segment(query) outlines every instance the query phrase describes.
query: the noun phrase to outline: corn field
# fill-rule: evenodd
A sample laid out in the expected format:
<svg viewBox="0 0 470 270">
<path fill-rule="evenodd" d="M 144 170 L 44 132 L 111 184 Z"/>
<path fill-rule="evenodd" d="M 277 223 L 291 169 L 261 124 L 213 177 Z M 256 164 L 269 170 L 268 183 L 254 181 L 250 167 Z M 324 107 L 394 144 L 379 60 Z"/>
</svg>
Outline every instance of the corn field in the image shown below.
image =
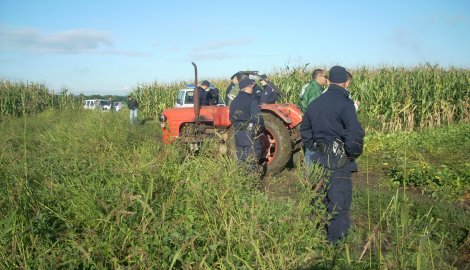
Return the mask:
<svg viewBox="0 0 470 270">
<path fill-rule="evenodd" d="M 174 104 L 178 90 L 184 87 L 184 83 L 162 84 L 156 82 L 149 84 L 139 84 L 133 91 L 132 95 L 136 98 L 139 103 L 139 113 L 142 115 L 143 119 L 158 119 L 158 117 L 164 108 L 172 107 Z"/>
<path fill-rule="evenodd" d="M 404 130 L 409 131 L 419 128 L 434 127 L 457 122 L 470 122 L 470 70 L 453 68 L 445 69 L 427 65 L 410 68 L 398 67 L 368 68 L 364 67 L 351 70 L 354 78 L 350 88 L 353 98 L 360 102 L 358 114 L 362 123 L 370 129 L 382 132 Z M 0 116 L 13 115 L 18 116 L 37 113 L 49 108 L 81 107 L 82 97 L 76 97 L 72 95 L 65 89 L 57 95 L 50 92 L 43 84 L 1 81 L 0 86 Z M 148 84 L 140 84 L 132 90 L 139 103 L 141 116 L 148 119 L 156 119 L 164 108 L 172 107 L 175 101 L 178 90 L 184 86 L 184 82 L 177 82 L 166 84 L 155 82 Z M 310 80 L 313 68 L 306 65 L 276 70 L 268 76 L 286 96 L 279 102 L 299 103 L 299 93 L 302 86 Z M 215 86 L 219 88 L 221 97 L 225 97 L 225 90 L 230 83 L 230 79 L 209 79 Z"/>
<path fill-rule="evenodd" d="M 415 128 L 434 127 L 457 122 L 470 122 L 470 71 L 462 69 L 441 69 L 429 66 L 408 69 L 402 68 L 385 68 L 373 70 L 359 69 L 354 71 L 353 83 L 351 87 L 353 97 L 361 102 L 359 115 L 368 126 L 383 131 L 411 130 Z"/>
<path fill-rule="evenodd" d="M 369 69 L 364 67 L 351 70 L 353 81 L 349 88 L 354 99 L 360 102 L 358 114 L 360 119 L 364 125 L 371 129 L 382 132 L 403 130 L 404 131 L 411 131 L 417 128 L 433 127 L 458 122 L 470 122 L 470 70 L 453 68 L 447 69 L 439 68 L 427 65 L 410 68 L 398 67 L 388 67 Z M 155 83 L 150 85 L 139 85 L 136 91 L 142 106 L 142 113 L 156 117 L 164 108 L 173 106 L 177 91 L 183 84 L 164 85 Z M 297 67 L 278 70 L 267 76 L 287 96 L 279 102 L 299 103 L 299 95 L 301 87 L 310 80 L 313 69 L 307 65 Z M 221 90 L 221 96 L 225 96 L 225 91 L 231 80 L 211 79 L 212 83 Z"/>
<path fill-rule="evenodd" d="M 79 99 L 70 94 L 67 89 L 64 89 L 57 95 L 49 91 L 46 85 L 28 82 L 18 82 L 0 81 L 0 116 L 21 116 L 27 114 L 35 114 L 43 111 L 49 108 L 55 108 L 59 109 L 70 108 L 76 108 L 80 107 L 80 103 Z"/>
</svg>

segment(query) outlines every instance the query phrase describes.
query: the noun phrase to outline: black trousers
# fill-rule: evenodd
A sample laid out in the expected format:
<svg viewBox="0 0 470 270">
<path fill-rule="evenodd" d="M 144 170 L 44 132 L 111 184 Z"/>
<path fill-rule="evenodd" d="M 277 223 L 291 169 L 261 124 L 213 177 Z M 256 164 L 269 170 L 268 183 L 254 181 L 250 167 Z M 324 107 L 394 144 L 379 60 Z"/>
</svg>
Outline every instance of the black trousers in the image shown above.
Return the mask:
<svg viewBox="0 0 470 270">
<path fill-rule="evenodd" d="M 255 140 L 252 145 L 244 146 L 242 146 L 236 145 L 236 152 L 238 161 L 242 162 L 246 164 L 250 170 L 255 171 L 258 165 L 259 160 L 261 152 L 261 146 L 259 141 Z"/>
<path fill-rule="evenodd" d="M 339 240 L 347 235 L 350 227 L 350 209 L 352 198 L 352 174 L 350 171 L 336 170 L 331 170 L 330 175 L 329 182 L 326 187 L 326 195 L 323 201 L 327 209 L 328 213 L 332 215 L 326 227 L 327 238 L 331 243 L 336 244 Z"/>
</svg>

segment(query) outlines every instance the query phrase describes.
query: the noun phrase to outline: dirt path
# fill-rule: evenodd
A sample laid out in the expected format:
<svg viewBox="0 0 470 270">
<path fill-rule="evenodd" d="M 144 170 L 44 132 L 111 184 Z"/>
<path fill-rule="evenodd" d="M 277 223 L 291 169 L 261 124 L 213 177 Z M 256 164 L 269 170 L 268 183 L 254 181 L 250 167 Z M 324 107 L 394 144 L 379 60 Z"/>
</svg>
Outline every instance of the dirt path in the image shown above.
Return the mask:
<svg viewBox="0 0 470 270">
<path fill-rule="evenodd" d="M 262 189 L 268 194 L 274 197 L 283 198 L 289 198 L 294 199 L 299 191 L 299 184 L 301 183 L 308 184 L 308 180 L 300 178 L 296 168 L 289 169 L 286 169 L 280 173 L 274 176 L 268 176 L 263 179 L 261 185 Z M 366 189 L 368 188 L 372 190 L 387 190 L 380 187 L 380 182 L 384 177 L 383 173 L 375 172 L 359 172 L 353 174 L 353 189 Z"/>
</svg>

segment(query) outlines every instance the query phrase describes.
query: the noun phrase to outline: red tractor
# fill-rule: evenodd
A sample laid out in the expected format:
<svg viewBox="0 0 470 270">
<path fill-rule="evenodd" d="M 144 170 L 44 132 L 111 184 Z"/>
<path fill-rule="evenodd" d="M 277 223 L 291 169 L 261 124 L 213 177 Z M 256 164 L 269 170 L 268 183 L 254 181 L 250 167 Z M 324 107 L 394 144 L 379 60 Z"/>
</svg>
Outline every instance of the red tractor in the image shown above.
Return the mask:
<svg viewBox="0 0 470 270">
<path fill-rule="evenodd" d="M 163 134 L 163 142 L 167 144 L 175 141 L 179 141 L 190 144 L 192 148 L 197 147 L 201 143 L 208 138 L 214 138 L 220 141 L 222 151 L 227 152 L 231 155 L 236 158 L 235 151 L 235 142 L 234 137 L 235 131 L 229 119 L 229 107 L 224 104 L 219 104 L 211 106 L 199 106 L 197 91 L 197 89 L 188 88 L 180 90 L 177 103 L 174 108 L 165 109 L 160 117 Z M 262 149 L 260 162 L 265 165 L 267 174 L 275 174 L 281 171 L 288 163 L 296 152 L 301 151 L 301 142 L 299 130 L 302 119 L 302 114 L 299 108 L 293 104 L 267 104 L 260 106 L 264 119 L 265 127 L 261 140 Z M 194 63 L 196 78 L 195 86 L 197 84 L 197 69 Z"/>
</svg>

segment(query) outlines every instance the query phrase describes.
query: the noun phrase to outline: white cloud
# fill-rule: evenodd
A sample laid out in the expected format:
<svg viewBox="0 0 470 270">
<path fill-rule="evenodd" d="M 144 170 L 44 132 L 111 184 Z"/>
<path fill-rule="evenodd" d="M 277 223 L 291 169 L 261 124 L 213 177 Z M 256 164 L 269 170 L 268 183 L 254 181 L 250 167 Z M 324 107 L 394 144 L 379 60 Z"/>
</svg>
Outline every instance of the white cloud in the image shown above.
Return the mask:
<svg viewBox="0 0 470 270">
<path fill-rule="evenodd" d="M 221 60 L 237 58 L 243 57 L 246 55 L 238 54 L 233 52 L 233 47 L 240 47 L 251 44 L 255 41 L 253 39 L 245 38 L 246 39 L 222 40 L 215 40 L 208 43 L 199 45 L 200 46 L 194 47 L 187 55 L 187 59 L 197 61 L 214 60 Z M 227 50 L 232 49 L 229 51 Z"/>
<path fill-rule="evenodd" d="M 134 57 L 147 57 L 151 54 L 134 51 L 119 50 L 113 49 L 114 42 L 112 37 L 109 33 L 92 29 L 76 29 L 52 33 L 48 33 L 36 28 L 31 28 L 9 27 L 4 25 L 0 25 L 0 51 L 16 51 L 43 54 L 48 53 L 70 54 L 93 53 L 119 55 Z"/>
<path fill-rule="evenodd" d="M 109 47 L 114 44 L 110 35 L 104 32 L 88 29 L 80 29 L 64 31 L 56 33 L 47 33 L 35 28 L 23 28 L 0 26 L 0 49 L 3 50 L 28 51 L 35 53 L 67 53 L 74 54 L 93 51 L 96 50 L 102 46 Z"/>
<path fill-rule="evenodd" d="M 461 24 L 466 24 L 470 23 L 470 16 L 463 14 L 448 14 L 444 13 L 436 14 L 430 17 L 429 21 L 433 23 L 440 24 L 447 24 L 453 26 L 455 26 Z"/>
<path fill-rule="evenodd" d="M 99 52 L 103 54 L 116 55 L 120 55 L 132 57 L 150 57 L 154 55 L 150 53 L 148 53 L 135 51 L 119 50 L 107 50 Z"/>
</svg>

